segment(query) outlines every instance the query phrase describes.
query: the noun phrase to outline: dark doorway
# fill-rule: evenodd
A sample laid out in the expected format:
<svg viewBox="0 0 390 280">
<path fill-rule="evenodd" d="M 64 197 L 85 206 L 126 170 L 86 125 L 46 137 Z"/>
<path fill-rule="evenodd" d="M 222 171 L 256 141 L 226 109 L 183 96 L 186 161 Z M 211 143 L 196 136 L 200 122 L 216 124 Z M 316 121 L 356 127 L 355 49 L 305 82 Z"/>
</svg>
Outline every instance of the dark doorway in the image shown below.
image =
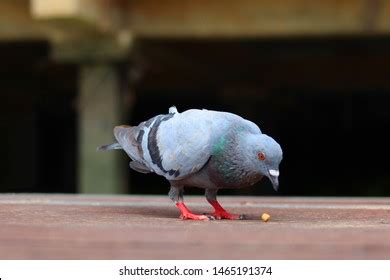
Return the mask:
<svg viewBox="0 0 390 280">
<path fill-rule="evenodd" d="M 1 114 L 0 124 L 2 133 L 1 141 L 2 153 L 0 183 L 0 192 L 76 192 L 77 149 L 76 145 L 77 135 L 75 98 L 77 83 L 77 73 L 75 67 L 55 64 L 49 60 L 49 45 L 44 42 L 18 42 L 14 43 L 0 44 L 0 54 L 7 54 L 1 56 L 2 65 L 0 66 Z"/>
<path fill-rule="evenodd" d="M 171 105 L 176 105 L 180 111 L 191 108 L 203 108 L 230 111 L 256 122 L 265 133 L 274 137 L 284 148 L 284 159 L 281 166 L 280 193 L 286 195 L 341 195 L 358 196 L 362 195 L 377 196 L 390 195 L 390 177 L 386 169 L 389 152 L 387 145 L 390 139 L 385 130 L 390 126 L 390 81 L 387 74 L 390 64 L 390 39 L 385 37 L 372 38 L 333 37 L 329 38 L 272 39 L 262 40 L 214 40 L 209 41 L 191 40 L 140 40 L 135 66 L 141 74 L 136 83 L 136 106 L 129 123 L 136 124 L 154 115 L 166 112 Z M 131 193 L 167 193 L 169 183 L 160 176 L 138 174 L 131 171 Z M 224 193 L 274 195 L 271 185 L 265 180 L 252 188 Z"/>
</svg>

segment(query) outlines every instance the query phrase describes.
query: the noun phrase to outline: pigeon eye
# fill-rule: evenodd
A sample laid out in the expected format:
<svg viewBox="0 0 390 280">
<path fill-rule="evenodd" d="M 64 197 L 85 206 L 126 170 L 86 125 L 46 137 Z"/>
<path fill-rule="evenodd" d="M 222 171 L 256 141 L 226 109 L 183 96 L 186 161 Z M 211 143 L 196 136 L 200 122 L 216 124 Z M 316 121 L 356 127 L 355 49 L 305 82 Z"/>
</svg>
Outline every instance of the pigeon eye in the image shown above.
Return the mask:
<svg viewBox="0 0 390 280">
<path fill-rule="evenodd" d="M 264 161 L 266 158 L 264 153 L 263 152 L 259 152 L 258 155 L 258 159 Z"/>
</svg>

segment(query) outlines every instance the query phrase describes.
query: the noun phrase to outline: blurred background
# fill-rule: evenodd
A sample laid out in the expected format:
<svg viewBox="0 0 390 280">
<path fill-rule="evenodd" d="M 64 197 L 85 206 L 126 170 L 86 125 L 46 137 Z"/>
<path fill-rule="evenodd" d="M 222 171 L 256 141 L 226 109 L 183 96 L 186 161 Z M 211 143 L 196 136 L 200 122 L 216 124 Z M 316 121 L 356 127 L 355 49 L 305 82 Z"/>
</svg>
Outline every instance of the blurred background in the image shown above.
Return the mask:
<svg viewBox="0 0 390 280">
<path fill-rule="evenodd" d="M 167 194 L 169 183 L 162 177 L 134 173 L 128 166 L 129 159 L 120 151 L 97 153 L 96 146 L 113 142 L 112 128 L 119 124 L 136 124 L 157 114 L 166 113 L 171 105 L 176 105 L 180 112 L 190 108 L 203 108 L 233 112 L 257 123 L 263 132 L 274 137 L 284 149 L 279 193 L 274 193 L 270 183 L 265 180 L 248 189 L 221 192 L 225 194 L 266 195 L 390 196 L 390 177 L 388 173 L 390 113 L 390 1 L 382 0 L 272 0 L 211 1 L 207 0 L 0 0 L 0 127 L 1 131 L 0 192 Z M 200 189 L 187 192 L 201 194 Z"/>
</svg>

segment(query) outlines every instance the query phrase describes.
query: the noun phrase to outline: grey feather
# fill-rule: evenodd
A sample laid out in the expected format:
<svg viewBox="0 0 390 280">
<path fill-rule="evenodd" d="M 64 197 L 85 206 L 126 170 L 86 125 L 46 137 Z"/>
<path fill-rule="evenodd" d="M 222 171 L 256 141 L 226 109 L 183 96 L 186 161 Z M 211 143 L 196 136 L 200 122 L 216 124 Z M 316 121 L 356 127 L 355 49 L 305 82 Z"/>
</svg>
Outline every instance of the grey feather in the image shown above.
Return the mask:
<svg viewBox="0 0 390 280">
<path fill-rule="evenodd" d="M 146 174 L 149 173 L 153 172 L 149 169 L 149 168 L 144 165 L 143 164 L 136 161 L 131 161 L 129 165 L 131 169 L 132 169 L 138 172 Z"/>
<path fill-rule="evenodd" d="M 178 111 L 176 107 L 177 106 L 171 106 L 169 109 L 169 114 L 174 114 L 178 113 Z"/>
<path fill-rule="evenodd" d="M 122 146 L 118 143 L 115 142 L 115 143 L 104 145 L 101 146 L 97 148 L 97 151 L 105 151 L 109 150 L 122 149 Z"/>
</svg>

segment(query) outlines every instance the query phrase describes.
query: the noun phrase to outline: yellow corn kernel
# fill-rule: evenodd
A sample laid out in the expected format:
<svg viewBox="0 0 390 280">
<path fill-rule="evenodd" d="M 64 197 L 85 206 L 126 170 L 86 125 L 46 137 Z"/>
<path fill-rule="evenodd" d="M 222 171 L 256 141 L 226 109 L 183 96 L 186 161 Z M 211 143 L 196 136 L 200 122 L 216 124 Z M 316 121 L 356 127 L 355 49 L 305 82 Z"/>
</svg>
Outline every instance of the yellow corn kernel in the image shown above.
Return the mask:
<svg viewBox="0 0 390 280">
<path fill-rule="evenodd" d="M 269 221 L 271 216 L 269 214 L 265 213 L 263 213 L 261 217 L 261 218 L 264 222 L 268 222 Z"/>
</svg>

